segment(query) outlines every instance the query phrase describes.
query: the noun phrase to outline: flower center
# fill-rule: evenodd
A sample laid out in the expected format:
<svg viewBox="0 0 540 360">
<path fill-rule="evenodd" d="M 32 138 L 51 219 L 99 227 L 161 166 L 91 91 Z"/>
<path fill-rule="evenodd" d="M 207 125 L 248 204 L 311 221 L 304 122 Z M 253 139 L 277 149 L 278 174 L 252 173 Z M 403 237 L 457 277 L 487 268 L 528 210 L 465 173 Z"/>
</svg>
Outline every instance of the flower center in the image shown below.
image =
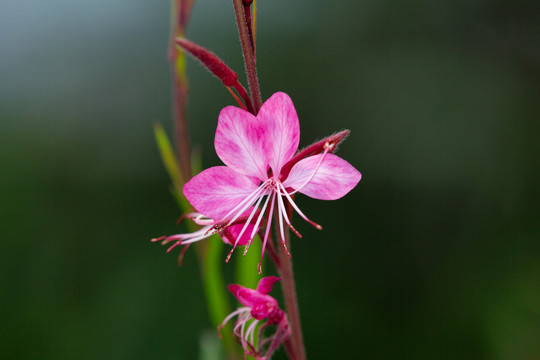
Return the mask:
<svg viewBox="0 0 540 360">
<path fill-rule="evenodd" d="M 214 225 L 210 231 L 214 233 L 219 232 L 231 225 L 240 218 L 244 225 L 225 261 L 228 262 L 237 245 L 251 223 L 254 221 L 254 226 L 245 246 L 244 255 L 246 254 L 261 224 L 266 212 L 269 202 L 270 206 L 267 215 L 266 227 L 263 239 L 263 248 L 259 265 L 259 273 L 265 249 L 270 233 L 270 229 L 275 205 L 277 204 L 276 214 L 278 218 L 279 232 L 284 250 L 290 256 L 285 240 L 284 223 L 299 237 L 303 236 L 292 226 L 284 199 L 286 199 L 292 208 L 305 220 L 318 229 L 323 229 L 320 225 L 313 222 L 300 210 L 293 200 L 291 195 L 293 195 L 305 186 L 315 175 L 330 148 L 325 146 L 325 150 L 313 171 L 303 184 L 293 191 L 289 193 L 285 188 L 281 180 L 273 176 L 262 182 L 259 186 L 223 217 L 223 220 L 219 223 Z M 241 216 L 245 216 L 249 212 L 245 221 Z M 263 203 L 264 196 L 266 199 Z"/>
</svg>

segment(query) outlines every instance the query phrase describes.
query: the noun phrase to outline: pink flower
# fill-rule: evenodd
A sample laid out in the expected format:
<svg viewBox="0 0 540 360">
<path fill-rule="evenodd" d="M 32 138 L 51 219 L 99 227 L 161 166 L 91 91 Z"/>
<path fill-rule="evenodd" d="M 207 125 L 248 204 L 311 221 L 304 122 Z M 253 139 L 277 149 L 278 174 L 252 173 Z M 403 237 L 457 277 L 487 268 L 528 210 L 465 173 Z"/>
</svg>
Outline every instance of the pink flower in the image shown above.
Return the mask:
<svg viewBox="0 0 540 360">
<path fill-rule="evenodd" d="M 237 317 L 233 332 L 240 342 L 244 350 L 244 359 L 248 355 L 256 359 L 265 360 L 270 358 L 272 354 L 279 346 L 290 334 L 290 330 L 285 313 L 278 307 L 278 303 L 272 296 L 268 295 L 272 289 L 274 283 L 281 279 L 274 276 L 270 276 L 261 279 L 258 284 L 257 289 L 253 290 L 236 284 L 229 285 L 228 289 L 238 300 L 244 307 L 239 308 L 227 316 L 218 328 L 219 332 L 231 318 Z M 275 325 L 276 329 L 272 335 L 264 337 L 264 330 L 271 325 Z"/>
<path fill-rule="evenodd" d="M 185 185 L 183 190 L 187 199 L 199 212 L 212 219 L 222 219 L 212 229 L 217 232 L 229 227 L 241 217 L 248 213 L 245 223 L 234 243 L 228 259 L 237 245 L 241 245 L 244 234 L 248 234 L 245 253 L 262 223 L 263 217 L 267 217 L 263 246 L 262 259 L 270 231 L 275 206 L 281 237 L 285 250 L 284 223 L 296 234 L 300 235 L 291 224 L 286 207 L 286 202 L 305 220 L 320 230 L 321 226 L 310 220 L 299 208 L 293 200 L 293 195 L 299 192 L 316 199 L 329 200 L 339 199 L 355 187 L 361 178 L 361 174 L 347 162 L 332 153 L 349 132 L 345 131 L 326 138 L 294 156 L 298 149 L 300 133 L 298 117 L 292 101 L 286 93 L 278 92 L 271 96 L 262 106 L 257 116 L 239 108 L 231 106 L 225 108 L 220 112 L 215 139 L 215 146 L 217 154 L 226 166 L 211 167 L 194 177 Z"/>
</svg>

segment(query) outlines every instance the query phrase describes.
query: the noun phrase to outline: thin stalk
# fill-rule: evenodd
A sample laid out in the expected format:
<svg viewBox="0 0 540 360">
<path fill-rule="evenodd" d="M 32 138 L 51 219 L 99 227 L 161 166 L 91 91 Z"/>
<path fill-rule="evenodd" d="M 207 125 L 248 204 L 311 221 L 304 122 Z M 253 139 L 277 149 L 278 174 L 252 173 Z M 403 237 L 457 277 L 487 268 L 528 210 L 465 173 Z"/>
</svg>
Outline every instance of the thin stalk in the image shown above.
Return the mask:
<svg viewBox="0 0 540 360">
<path fill-rule="evenodd" d="M 189 89 L 185 65 L 185 54 L 177 49 L 175 39 L 184 35 L 191 12 L 194 0 L 172 0 L 172 19 L 170 39 L 169 54 L 173 75 L 173 108 L 175 140 L 179 167 L 183 176 L 183 183 L 176 184 L 178 189 L 182 188 L 184 183 L 188 181 L 193 174 L 189 136 L 186 112 L 187 100 Z M 230 311 L 223 278 L 220 260 L 223 244 L 219 239 L 214 238 L 196 247 L 200 269 L 203 280 L 208 310 L 212 323 L 217 327 Z M 225 347 L 228 360 L 239 360 L 238 347 L 232 335 L 232 331 L 223 334 Z M 182 209 L 184 213 L 188 213 L 187 202 L 179 201 L 185 205 Z M 192 232 L 197 228 L 191 227 Z"/>
<path fill-rule="evenodd" d="M 174 96 L 174 106 L 173 111 L 174 115 L 174 127 L 175 141 L 179 163 L 185 181 L 188 181 L 191 177 L 191 161 L 190 150 L 189 133 L 186 118 L 186 102 L 188 91 L 187 85 L 183 81 L 179 79 L 179 75 L 175 70 L 173 90 Z"/>
<path fill-rule="evenodd" d="M 187 122 L 186 113 L 187 98 L 189 90 L 185 68 L 185 56 L 176 49 L 175 38 L 184 34 L 191 11 L 194 0 L 172 0 L 172 7 L 171 34 L 170 32 L 169 59 L 173 72 L 173 102 L 174 136 L 179 164 L 185 182 L 191 178 L 192 171 L 191 166 L 191 156 L 188 126 Z"/>
<path fill-rule="evenodd" d="M 267 245 L 266 249 L 262 250 L 266 251 L 269 255 L 274 264 L 275 268 L 279 271 L 280 267 L 280 264 L 279 259 L 276 252 L 273 240 L 271 235 L 269 234 Z M 264 232 L 261 230 L 259 230 L 259 237 L 261 240 L 261 245 L 264 237 Z"/>
<path fill-rule="evenodd" d="M 246 72 L 248 81 L 248 85 L 254 109 L 254 114 L 256 115 L 262 105 L 262 101 L 261 96 L 257 73 L 254 51 L 250 37 L 250 33 L 251 31 L 247 24 L 242 0 L 233 0 L 235 14 L 243 55 Z"/>
<path fill-rule="evenodd" d="M 240 82 L 237 81 L 234 86 L 234 87 L 238 92 L 244 101 L 247 108 L 250 112 L 254 113 L 255 111 L 251 102 L 250 98 L 247 93 L 245 89 Z"/>
<path fill-rule="evenodd" d="M 253 29 L 251 25 L 252 24 L 251 13 L 251 5 L 246 5 L 244 2 L 244 14 L 246 25 L 247 29 L 248 27 L 248 32 L 252 50 L 254 53 L 255 46 L 252 29 L 253 31 Z"/>
<path fill-rule="evenodd" d="M 294 360 L 306 360 L 306 355 L 301 327 L 299 310 L 295 285 L 292 260 L 282 246 L 278 246 L 277 249 L 279 261 L 279 271 L 282 279 L 281 283 L 287 314 L 291 328 L 291 338 L 286 341 L 290 341 L 294 356 Z M 284 233 L 287 248 L 290 249 L 290 233 L 287 228 Z M 279 233 L 278 224 L 276 220 L 276 233 Z"/>
</svg>

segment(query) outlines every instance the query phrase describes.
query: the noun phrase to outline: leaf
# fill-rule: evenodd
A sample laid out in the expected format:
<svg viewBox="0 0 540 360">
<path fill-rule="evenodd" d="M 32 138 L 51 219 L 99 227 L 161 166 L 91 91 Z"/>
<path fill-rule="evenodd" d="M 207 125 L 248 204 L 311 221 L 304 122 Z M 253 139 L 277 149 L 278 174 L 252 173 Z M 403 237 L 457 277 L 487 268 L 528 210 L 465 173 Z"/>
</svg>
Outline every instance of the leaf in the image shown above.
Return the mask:
<svg viewBox="0 0 540 360">
<path fill-rule="evenodd" d="M 179 185 L 180 189 L 183 185 L 183 177 L 179 168 L 177 160 L 170 142 L 162 126 L 158 121 L 154 125 L 154 132 L 161 158 L 166 169 L 175 187 Z"/>
<path fill-rule="evenodd" d="M 250 245 L 248 253 L 236 262 L 236 283 L 248 288 L 255 289 L 260 279 L 257 269 L 258 263 L 260 259 L 260 255 L 262 251 L 262 244 L 257 234 L 257 236 L 253 240 L 252 244 Z"/>
<path fill-rule="evenodd" d="M 228 300 L 221 267 L 223 263 L 223 252 L 224 242 L 216 235 L 207 239 L 204 259 L 203 280 L 205 293 L 207 300 L 210 319 L 213 326 L 217 328 L 227 316 L 231 312 Z M 232 326 L 230 323 L 220 330 L 225 346 L 229 353 L 234 353 L 237 346 L 232 335 Z"/>
</svg>

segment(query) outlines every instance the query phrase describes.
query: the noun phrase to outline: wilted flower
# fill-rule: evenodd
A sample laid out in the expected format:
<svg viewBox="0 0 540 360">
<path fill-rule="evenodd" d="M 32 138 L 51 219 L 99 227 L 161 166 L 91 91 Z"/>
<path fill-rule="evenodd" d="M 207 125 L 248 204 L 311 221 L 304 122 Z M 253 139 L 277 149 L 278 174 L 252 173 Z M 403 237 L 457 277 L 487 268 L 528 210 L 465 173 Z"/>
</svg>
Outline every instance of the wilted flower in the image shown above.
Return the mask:
<svg viewBox="0 0 540 360">
<path fill-rule="evenodd" d="M 268 295 L 272 289 L 274 283 L 281 279 L 274 276 L 270 276 L 260 279 L 256 290 L 250 289 L 236 284 L 232 284 L 228 286 L 229 291 L 233 294 L 244 307 L 239 308 L 227 316 L 219 327 L 218 332 L 232 318 L 237 317 L 233 332 L 235 336 L 241 344 L 244 350 L 244 358 L 248 355 L 259 360 L 265 360 L 270 358 L 272 354 L 286 338 L 290 335 L 290 331 L 286 315 L 278 306 L 277 302 L 272 296 Z M 276 328 L 274 334 L 267 336 L 264 335 L 265 329 L 274 324 Z"/>
</svg>

